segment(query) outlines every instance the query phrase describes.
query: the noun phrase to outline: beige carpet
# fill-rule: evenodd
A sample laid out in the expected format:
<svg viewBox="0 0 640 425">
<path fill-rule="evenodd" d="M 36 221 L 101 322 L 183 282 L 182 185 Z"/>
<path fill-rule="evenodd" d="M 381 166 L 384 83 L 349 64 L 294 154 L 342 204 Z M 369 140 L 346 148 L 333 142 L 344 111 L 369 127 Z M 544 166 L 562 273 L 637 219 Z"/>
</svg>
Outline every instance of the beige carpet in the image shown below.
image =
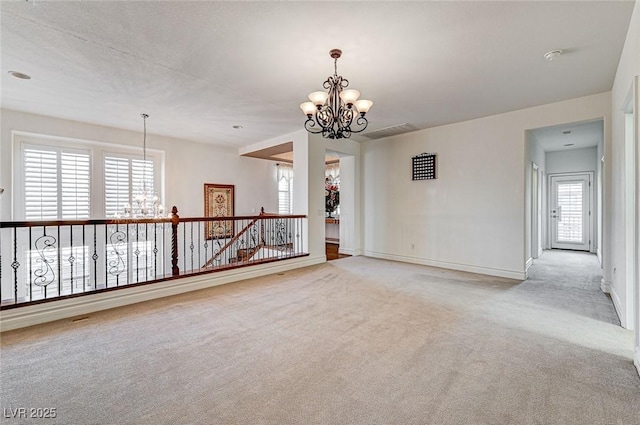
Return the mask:
<svg viewBox="0 0 640 425">
<path fill-rule="evenodd" d="M 619 327 L 610 300 L 598 290 L 598 263 L 593 255 L 548 252 L 533 266 L 531 280 L 520 282 L 355 256 L 300 270 L 95 314 L 83 321 L 66 321 L 2 334 L 0 407 L 57 408 L 57 419 L 1 419 L 8 424 L 337 424 L 640 424 L 640 380 L 632 364 L 632 333 Z"/>
</svg>

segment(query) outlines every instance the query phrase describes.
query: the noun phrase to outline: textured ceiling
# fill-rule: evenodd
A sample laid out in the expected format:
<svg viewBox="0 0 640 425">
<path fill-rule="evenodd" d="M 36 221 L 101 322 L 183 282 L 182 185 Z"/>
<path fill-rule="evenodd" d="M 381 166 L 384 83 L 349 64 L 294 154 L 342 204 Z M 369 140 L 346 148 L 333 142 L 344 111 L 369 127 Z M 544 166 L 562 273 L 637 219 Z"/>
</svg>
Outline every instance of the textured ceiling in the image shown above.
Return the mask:
<svg viewBox="0 0 640 425">
<path fill-rule="evenodd" d="M 634 2 L 541 2 L 310 2 L 62 1 L 0 2 L 1 24 L 2 107 L 132 130 L 141 130 L 140 112 L 149 113 L 148 133 L 236 147 L 245 146 L 300 129 L 305 118 L 297 106 L 334 71 L 328 52 L 333 47 L 344 51 L 337 70 L 375 104 L 369 114 L 371 131 L 404 123 L 425 128 L 611 90 Z M 552 62 L 543 61 L 544 52 L 562 48 L 566 53 Z M 12 69 L 32 75 L 32 80 L 19 80 L 7 75 Z"/>
</svg>

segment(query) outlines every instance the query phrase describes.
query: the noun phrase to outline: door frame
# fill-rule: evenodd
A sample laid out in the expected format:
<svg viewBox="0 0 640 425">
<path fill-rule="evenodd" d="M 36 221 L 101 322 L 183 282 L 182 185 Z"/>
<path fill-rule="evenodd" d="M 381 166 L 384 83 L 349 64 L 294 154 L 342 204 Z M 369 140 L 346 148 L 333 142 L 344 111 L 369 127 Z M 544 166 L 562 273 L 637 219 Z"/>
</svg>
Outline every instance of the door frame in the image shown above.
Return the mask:
<svg viewBox="0 0 640 425">
<path fill-rule="evenodd" d="M 542 253 L 544 245 L 543 214 L 544 216 L 543 205 L 543 189 L 544 174 L 536 163 L 532 161 L 531 174 L 531 255 L 532 259 L 537 259 Z"/>
<path fill-rule="evenodd" d="M 547 242 L 546 247 L 551 250 L 552 244 L 552 230 L 551 207 L 553 204 L 552 195 L 553 197 L 552 178 L 555 177 L 568 177 L 582 175 L 589 175 L 589 186 L 588 190 L 589 194 L 589 215 L 588 213 L 589 222 L 588 227 L 590 240 L 588 252 L 594 253 L 595 245 L 594 241 L 595 223 L 593 211 L 594 212 L 594 171 L 584 171 L 582 172 L 552 173 L 547 174 L 547 209 L 546 213 L 547 221 Z"/>
</svg>

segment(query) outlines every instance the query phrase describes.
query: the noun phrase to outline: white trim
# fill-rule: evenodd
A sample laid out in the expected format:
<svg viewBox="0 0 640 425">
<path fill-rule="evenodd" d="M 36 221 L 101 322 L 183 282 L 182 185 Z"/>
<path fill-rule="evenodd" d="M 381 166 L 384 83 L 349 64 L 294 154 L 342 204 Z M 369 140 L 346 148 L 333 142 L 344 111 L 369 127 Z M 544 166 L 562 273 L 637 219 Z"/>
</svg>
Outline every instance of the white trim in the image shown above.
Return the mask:
<svg viewBox="0 0 640 425">
<path fill-rule="evenodd" d="M 76 316 L 150 300 L 175 295 L 225 284 L 323 263 L 327 260 L 325 256 L 307 257 L 236 269 L 232 270 L 200 275 L 129 288 L 39 304 L 0 311 L 0 332 L 6 331 Z"/>
<path fill-rule="evenodd" d="M 626 316 L 627 315 L 623 314 L 624 310 L 619 296 L 616 290 L 614 285 L 610 285 L 610 293 L 613 303 L 616 312 L 621 323 L 621 327 L 628 329 L 628 325 L 626 320 Z"/>
<path fill-rule="evenodd" d="M 518 271 L 501 269 L 455 263 L 435 260 L 391 254 L 365 250 L 363 255 L 371 257 L 429 266 L 468 272 L 519 280 L 526 280 L 526 273 L 523 271 Z"/>
<path fill-rule="evenodd" d="M 527 272 L 529 268 L 533 265 L 533 258 L 529 258 L 526 262 L 525 267 L 525 273 Z"/>
<path fill-rule="evenodd" d="M 358 249 L 355 249 L 339 248 L 339 253 L 342 254 L 354 256 L 359 256 L 363 255 L 362 250 Z"/>
<path fill-rule="evenodd" d="M 529 258 L 526 262 L 525 267 L 525 279 L 528 279 L 528 272 L 529 268 L 533 265 L 533 258 Z"/>
<path fill-rule="evenodd" d="M 635 347 L 634 364 L 639 375 L 640 375 L 640 347 Z"/>
<path fill-rule="evenodd" d="M 610 294 L 611 290 L 611 282 L 606 281 L 603 277 L 601 280 L 601 282 L 600 287 L 603 293 L 605 293 Z"/>
<path fill-rule="evenodd" d="M 547 192 L 548 197 L 547 202 L 547 222 L 552 223 L 551 211 L 552 211 L 551 205 L 554 204 L 553 199 L 554 189 L 552 179 L 560 177 L 577 177 L 583 175 L 588 175 L 588 184 L 589 184 L 587 192 L 589 197 L 588 226 L 588 250 L 578 249 L 582 251 L 594 253 L 596 233 L 595 222 L 593 213 L 595 204 L 594 193 L 594 171 L 583 171 L 579 172 L 552 173 L 547 174 L 549 190 Z M 554 247 L 553 226 L 549 224 L 548 226 L 549 249 L 557 248 L 562 249 L 577 249 L 569 246 L 559 246 Z"/>
</svg>

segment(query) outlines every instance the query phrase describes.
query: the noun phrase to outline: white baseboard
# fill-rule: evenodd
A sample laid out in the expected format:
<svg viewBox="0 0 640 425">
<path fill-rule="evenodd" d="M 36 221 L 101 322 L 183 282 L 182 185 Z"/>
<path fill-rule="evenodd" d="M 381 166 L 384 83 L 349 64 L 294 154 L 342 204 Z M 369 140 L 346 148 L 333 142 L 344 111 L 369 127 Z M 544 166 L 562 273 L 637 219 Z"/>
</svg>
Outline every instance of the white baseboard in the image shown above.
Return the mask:
<svg viewBox="0 0 640 425">
<path fill-rule="evenodd" d="M 525 267 L 525 279 L 528 278 L 528 272 L 529 268 L 533 265 L 533 258 L 529 258 L 526 262 Z"/>
<path fill-rule="evenodd" d="M 493 268 L 448 262 L 447 262 L 416 257 L 411 257 L 365 250 L 364 255 L 369 257 L 385 259 L 396 261 L 423 265 L 455 270 L 481 274 L 519 280 L 526 280 L 526 273 L 523 271 L 518 271 Z"/>
<path fill-rule="evenodd" d="M 616 290 L 614 285 L 610 285 L 610 294 L 613 302 L 614 308 L 623 328 L 627 329 L 626 317 L 620 298 Z"/>
<path fill-rule="evenodd" d="M 609 294 L 611 291 L 611 283 L 602 278 L 601 281 L 600 287 L 602 291 L 603 292 Z"/>
<path fill-rule="evenodd" d="M 639 375 L 640 375 L 640 347 L 635 347 L 634 364 Z"/>
<path fill-rule="evenodd" d="M 600 248 L 597 248 L 596 253 L 600 266 L 602 267 L 602 257 Z"/>
<path fill-rule="evenodd" d="M 339 253 L 342 254 L 354 256 L 358 256 L 362 255 L 362 250 L 356 249 L 347 249 L 339 248 Z"/>
<path fill-rule="evenodd" d="M 104 310 L 150 300 L 184 293 L 253 278 L 300 268 L 326 262 L 326 257 L 322 255 L 317 257 L 306 257 L 235 269 L 170 280 L 161 282 L 67 299 L 5 310 L 0 312 L 0 332 L 6 331 Z"/>
</svg>

